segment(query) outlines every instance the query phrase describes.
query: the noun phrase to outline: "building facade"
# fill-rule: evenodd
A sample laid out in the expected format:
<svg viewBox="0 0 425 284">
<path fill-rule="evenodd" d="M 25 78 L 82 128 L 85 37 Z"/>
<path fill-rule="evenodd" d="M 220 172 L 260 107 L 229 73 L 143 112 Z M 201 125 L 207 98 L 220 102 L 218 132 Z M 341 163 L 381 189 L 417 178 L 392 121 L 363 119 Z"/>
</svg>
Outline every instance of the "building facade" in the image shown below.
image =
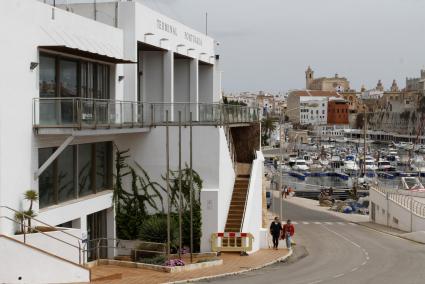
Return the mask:
<svg viewBox="0 0 425 284">
<path fill-rule="evenodd" d="M 340 77 L 336 73 L 334 77 L 326 77 L 314 78 L 314 72 L 309 65 L 305 72 L 306 84 L 306 89 L 308 90 L 331 91 L 335 91 L 339 92 L 350 91 L 350 86 L 349 81 L 344 77 Z"/>
<path fill-rule="evenodd" d="M 241 149 L 239 135 L 248 129 L 257 127 L 260 117 L 257 108 L 234 107 L 230 110 L 219 103 L 221 99 L 219 56 L 215 51 L 216 41 L 209 37 L 134 1 L 98 3 L 95 13 L 91 4 L 69 4 L 57 7 L 35 0 L 17 0 L 0 2 L 0 14 L 3 24 L 0 30 L 4 36 L 0 50 L 7 55 L 3 63 L 8 67 L 2 74 L 1 93 L 16 94 L 0 105 L 0 121 L 14 123 L 2 123 L 0 129 L 0 218 L 0 243 L 10 247 L 21 239 L 15 233 L 19 227 L 14 220 L 15 213 L 24 210 L 29 205 L 24 199 L 25 190 L 34 189 L 40 198 L 32 207 L 39 223 L 62 228 L 59 232 L 69 232 L 66 237 L 74 236 L 76 240 L 56 241 L 48 238 L 31 244 L 46 252 L 39 261 L 57 264 L 62 274 L 54 274 L 55 267 L 51 267 L 49 282 L 88 282 L 89 272 L 82 266 L 63 269 L 67 264 L 60 259 L 80 264 L 96 257 L 91 244 L 101 239 L 116 239 L 115 212 L 113 193 L 116 154 L 118 150 L 128 150 L 129 162 L 136 168 L 140 165 L 152 179 L 165 187 L 163 177 L 166 171 L 166 123 L 170 124 L 170 169 L 175 170 L 178 166 L 178 130 L 176 126 L 180 117 L 183 124 L 193 123 L 193 167 L 203 179 L 203 187 L 200 195 L 202 207 L 202 228 L 201 251 L 209 251 L 211 233 L 224 231 L 227 219 L 235 181 L 238 177 L 237 162 L 253 163 L 254 157 L 237 155 L 234 149 Z M 27 283 L 43 283 L 43 273 L 24 273 L 17 262 L 8 264 L 8 273 L 0 276 L 0 282 L 8 282 L 21 273 Z M 252 231 L 257 239 L 253 249 L 258 251 L 260 244 L 261 206 L 253 205 L 256 209 L 250 209 L 251 223 L 243 222 L 245 230 Z M 189 129 L 182 129 L 182 165 L 189 164 Z M 32 249 L 20 247 L 18 255 L 31 262 L 34 255 Z M 257 161 L 252 173 L 259 182 L 263 172 Z M 102 250 L 100 257 L 113 257 L 114 250 Z M 259 198 L 247 197 L 247 208 Z M 253 146 L 249 153 L 257 152 L 260 158 L 259 146 Z M 13 27 L 13 31 L 6 31 L 7 27 Z"/>
<path fill-rule="evenodd" d="M 347 101 L 341 98 L 329 98 L 327 105 L 328 109 L 327 114 L 327 123 L 333 125 L 331 124 L 338 125 L 348 125 L 349 123 L 349 105 Z"/>
</svg>

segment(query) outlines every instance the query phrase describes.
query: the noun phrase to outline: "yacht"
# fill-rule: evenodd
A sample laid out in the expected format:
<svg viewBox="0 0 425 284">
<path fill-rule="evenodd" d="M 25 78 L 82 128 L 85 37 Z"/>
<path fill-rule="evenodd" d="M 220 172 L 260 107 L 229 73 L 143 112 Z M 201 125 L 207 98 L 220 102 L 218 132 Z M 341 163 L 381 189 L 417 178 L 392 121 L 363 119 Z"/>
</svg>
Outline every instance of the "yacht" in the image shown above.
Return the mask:
<svg viewBox="0 0 425 284">
<path fill-rule="evenodd" d="M 295 162 L 295 163 L 292 168 L 294 170 L 302 171 L 306 171 L 310 169 L 309 168 L 304 159 L 297 159 Z"/>
<path fill-rule="evenodd" d="M 359 169 L 359 167 L 357 163 L 356 164 L 356 159 L 354 155 L 347 155 L 344 161 L 344 171 L 350 173 L 357 172 Z"/>
<path fill-rule="evenodd" d="M 394 169 L 390 162 L 391 161 L 386 160 L 382 160 L 382 159 L 378 161 L 378 170 L 381 171 L 390 171 Z"/>
</svg>

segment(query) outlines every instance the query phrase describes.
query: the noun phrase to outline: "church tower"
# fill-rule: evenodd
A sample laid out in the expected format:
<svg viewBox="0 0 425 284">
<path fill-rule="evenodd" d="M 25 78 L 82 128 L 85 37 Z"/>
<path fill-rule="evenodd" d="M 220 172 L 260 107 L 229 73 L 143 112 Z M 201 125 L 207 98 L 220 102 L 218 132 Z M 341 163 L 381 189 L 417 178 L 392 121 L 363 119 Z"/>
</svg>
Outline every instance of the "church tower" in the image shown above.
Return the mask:
<svg viewBox="0 0 425 284">
<path fill-rule="evenodd" d="M 307 90 L 311 88 L 311 84 L 314 79 L 314 72 L 309 65 L 307 69 L 305 72 L 306 78 L 305 76 L 306 80 L 306 88 Z"/>
</svg>

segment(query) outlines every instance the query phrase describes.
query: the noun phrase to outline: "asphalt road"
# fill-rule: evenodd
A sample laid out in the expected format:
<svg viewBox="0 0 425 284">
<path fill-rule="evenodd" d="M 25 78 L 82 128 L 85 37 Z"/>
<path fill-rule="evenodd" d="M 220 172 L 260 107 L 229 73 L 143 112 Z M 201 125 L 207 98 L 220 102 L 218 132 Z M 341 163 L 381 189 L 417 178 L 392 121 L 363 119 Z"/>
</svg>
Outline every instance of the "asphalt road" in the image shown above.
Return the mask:
<svg viewBox="0 0 425 284">
<path fill-rule="evenodd" d="M 351 224 L 329 214 L 314 211 L 284 202 L 283 205 L 284 219 L 289 218 L 297 223 L 295 239 L 297 243 L 295 247 L 293 256 L 286 262 L 277 264 L 258 270 L 236 276 L 222 278 L 210 281 L 208 283 L 248 284 L 253 283 L 283 283 L 287 284 L 350 283 L 356 284 L 367 283 L 380 284 L 401 283 L 405 284 L 416 283 L 425 283 L 425 246 L 368 229 L 362 226 Z"/>
</svg>

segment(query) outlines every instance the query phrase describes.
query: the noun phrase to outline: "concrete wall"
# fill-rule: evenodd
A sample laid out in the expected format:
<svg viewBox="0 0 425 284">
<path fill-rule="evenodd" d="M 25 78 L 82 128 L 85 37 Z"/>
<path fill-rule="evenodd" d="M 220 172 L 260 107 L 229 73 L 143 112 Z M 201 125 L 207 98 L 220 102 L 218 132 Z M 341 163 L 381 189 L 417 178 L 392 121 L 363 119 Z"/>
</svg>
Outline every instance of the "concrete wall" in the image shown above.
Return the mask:
<svg viewBox="0 0 425 284">
<path fill-rule="evenodd" d="M 38 233 L 28 234 L 26 236 L 26 244 L 27 244 L 72 262 L 78 264 L 80 260 L 80 258 L 82 263 L 84 257 L 83 252 L 80 257 L 79 240 L 64 233 L 65 232 L 74 236 L 81 238 L 81 229 L 67 229 L 63 231 L 46 232 L 45 234 Z M 24 235 L 16 235 L 12 237 L 19 241 L 24 242 Z M 83 249 L 83 245 L 80 241 L 81 249 Z"/>
<path fill-rule="evenodd" d="M 51 255 L 24 245 L 23 244 L 0 236 L 0 261 L 1 265 L 0 282 L 5 283 L 63 283 L 90 282 L 90 271 L 79 266 L 75 265 Z"/>
<path fill-rule="evenodd" d="M 407 202 L 406 206 L 403 206 L 399 203 L 392 200 L 392 198 L 387 199 L 387 195 L 375 190 L 370 190 L 370 213 L 372 210 L 372 203 L 376 204 L 375 205 L 375 222 L 379 224 L 387 226 L 408 232 L 423 231 L 425 230 L 425 218 L 414 213 L 411 213 L 409 206 L 410 202 Z M 373 221 L 371 212 L 369 216 L 371 221 Z M 408 200 L 411 197 L 405 196 Z"/>
<path fill-rule="evenodd" d="M 16 1 L 0 1 L 0 17 L 2 21 L 0 32 L 3 35 L 0 39 L 3 54 L 2 61 L 7 68 L 0 68 L 1 81 L 0 90 L 1 94 L 9 94 L 0 105 L 0 151 L 1 155 L 0 164 L 0 204 L 20 210 L 24 192 L 29 189 L 38 190 L 38 180 L 34 180 L 34 173 L 38 168 L 38 142 L 32 128 L 32 99 L 39 97 L 39 78 L 40 66 L 30 71 L 30 62 L 39 62 L 38 46 L 65 45 L 93 52 L 105 54 L 115 57 L 123 58 L 123 34 L 122 30 L 55 8 L 37 1 L 16 0 Z M 115 95 L 118 99 L 122 94 L 122 84 L 118 82 L 118 76 L 122 74 L 119 68 L 112 67 L 115 76 L 112 80 L 115 86 Z M 0 233 L 13 234 L 14 228 L 12 223 L 0 220 Z M 0 214 L 13 218 L 13 213 L 0 209 Z M 50 220 L 46 220 L 54 225 Z"/>
<path fill-rule="evenodd" d="M 250 180 L 248 197 L 246 206 L 245 210 L 245 214 L 243 222 L 242 232 L 251 233 L 254 237 L 253 248 L 252 252 L 258 251 L 261 247 L 261 242 L 262 238 L 261 236 L 263 207 L 262 209 L 262 186 L 264 167 L 264 159 L 263 155 L 261 151 L 257 151 L 257 158 L 253 161 L 251 175 Z"/>
</svg>

